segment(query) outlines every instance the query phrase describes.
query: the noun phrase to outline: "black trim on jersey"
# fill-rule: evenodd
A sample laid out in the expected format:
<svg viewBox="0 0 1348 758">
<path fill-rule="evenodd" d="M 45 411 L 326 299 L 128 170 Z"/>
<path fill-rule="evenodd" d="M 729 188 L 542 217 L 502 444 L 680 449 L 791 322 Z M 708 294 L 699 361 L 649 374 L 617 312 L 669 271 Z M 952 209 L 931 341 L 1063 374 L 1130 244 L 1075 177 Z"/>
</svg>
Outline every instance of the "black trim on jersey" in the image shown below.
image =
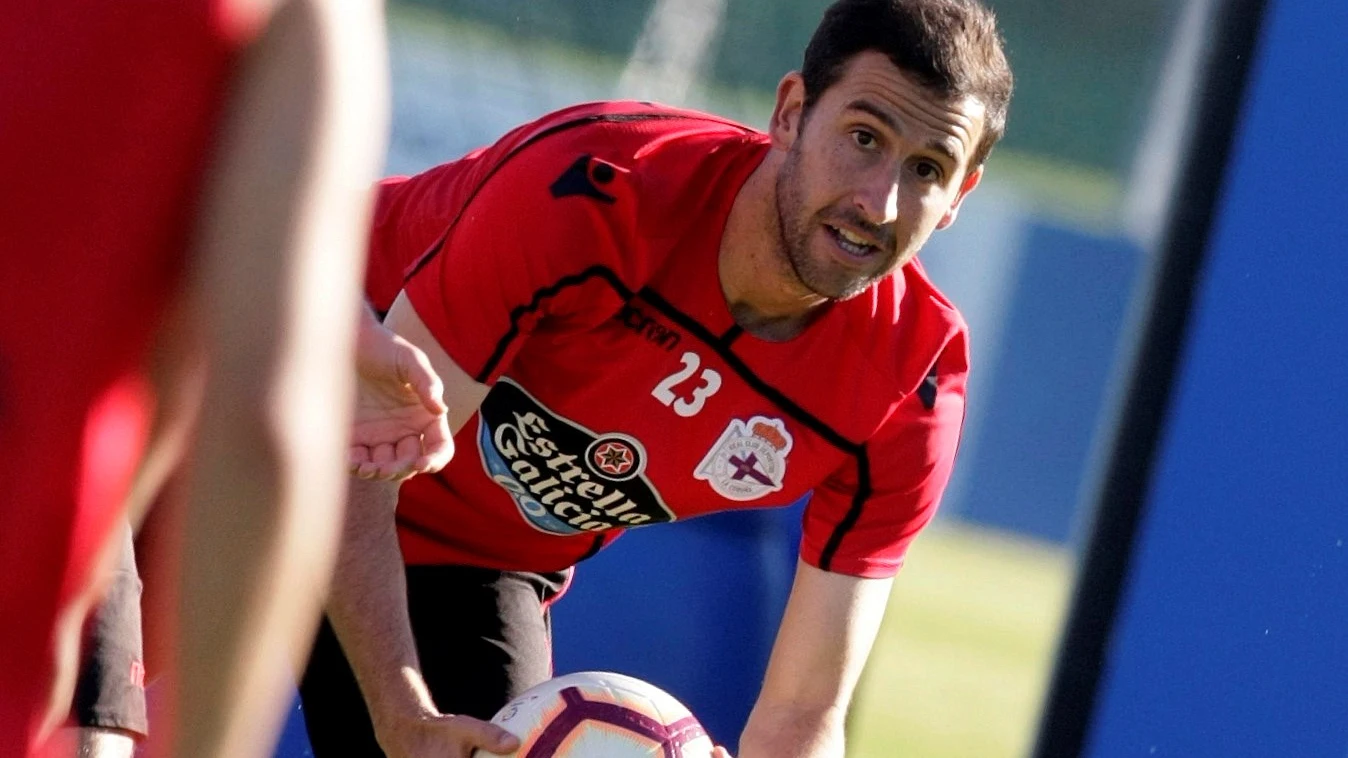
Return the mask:
<svg viewBox="0 0 1348 758">
<path fill-rule="evenodd" d="M 850 441 L 824 422 L 811 414 L 759 377 L 713 333 L 699 322 L 681 311 L 650 288 L 643 288 L 638 294 L 718 354 L 752 388 L 843 452 L 856 456 L 862 452 L 863 444 Z M 597 264 L 578 273 L 565 276 L 553 284 L 536 290 L 527 305 L 518 306 L 511 311 L 511 326 L 499 340 L 495 349 L 474 380 L 484 385 L 513 340 L 519 335 L 519 320 L 538 309 L 544 299 L 552 297 L 568 287 L 578 285 L 597 277 L 609 284 L 619 296 L 626 300 L 632 299 L 634 294 L 610 268 Z"/>
<path fill-rule="evenodd" d="M 546 138 L 573 128 L 606 122 L 615 123 L 625 123 L 652 120 L 674 120 L 679 119 L 710 122 L 738 128 L 746 132 L 750 131 L 746 127 L 709 115 L 700 118 L 697 114 L 682 113 L 617 113 L 613 114 L 595 114 L 580 117 L 554 125 L 528 137 L 499 160 L 462 203 L 438 240 L 403 274 L 403 285 L 427 264 L 441 250 L 448 239 L 449 235 L 473 200 L 504 165 L 525 149 Z"/>
<path fill-rule="evenodd" d="M 860 517 L 866 501 L 870 495 L 869 459 L 864 443 L 856 453 L 858 486 L 853 498 L 852 504 L 844 518 L 837 525 L 821 553 L 820 562 L 822 570 L 827 571 L 845 535 L 853 528 Z"/>
<path fill-rule="evenodd" d="M 519 322 L 522 317 L 537 310 L 545 298 L 553 297 L 565 288 L 582 284 L 591 279 L 597 277 L 605 281 L 625 300 L 630 300 L 633 292 L 624 285 L 613 271 L 603 265 L 594 265 L 581 272 L 563 277 L 552 285 L 536 290 L 527 305 L 518 306 L 511 311 L 511 326 L 498 342 L 495 349 L 475 379 L 480 384 L 485 384 L 511 343 L 519 335 Z"/>
<path fill-rule="evenodd" d="M 730 348 L 737 339 L 742 335 L 744 331 L 743 327 L 738 324 L 734 324 L 721 335 L 720 340 L 721 345 L 726 348 Z"/>
<path fill-rule="evenodd" d="M 593 557 L 600 552 L 600 551 L 608 542 L 606 535 L 601 533 L 595 536 L 593 543 L 589 549 L 577 559 L 576 563 L 580 563 Z"/>
</svg>

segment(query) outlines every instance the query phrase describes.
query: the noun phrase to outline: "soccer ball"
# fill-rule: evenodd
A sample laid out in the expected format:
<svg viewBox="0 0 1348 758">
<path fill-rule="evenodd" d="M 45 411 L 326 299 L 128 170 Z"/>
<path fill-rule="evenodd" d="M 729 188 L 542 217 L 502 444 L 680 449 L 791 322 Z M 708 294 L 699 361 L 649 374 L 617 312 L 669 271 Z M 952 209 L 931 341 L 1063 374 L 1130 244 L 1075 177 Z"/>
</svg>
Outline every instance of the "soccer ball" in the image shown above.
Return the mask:
<svg viewBox="0 0 1348 758">
<path fill-rule="evenodd" d="M 491 721 L 519 737 L 522 743 L 514 758 L 639 758 L 650 756 L 665 758 L 707 758 L 713 754 L 714 745 L 694 716 L 675 698 L 651 684 L 629 676 L 602 672 L 582 672 L 555 678 L 521 694 L 499 711 Z M 493 758 L 497 755 L 478 750 L 474 758 Z"/>
</svg>

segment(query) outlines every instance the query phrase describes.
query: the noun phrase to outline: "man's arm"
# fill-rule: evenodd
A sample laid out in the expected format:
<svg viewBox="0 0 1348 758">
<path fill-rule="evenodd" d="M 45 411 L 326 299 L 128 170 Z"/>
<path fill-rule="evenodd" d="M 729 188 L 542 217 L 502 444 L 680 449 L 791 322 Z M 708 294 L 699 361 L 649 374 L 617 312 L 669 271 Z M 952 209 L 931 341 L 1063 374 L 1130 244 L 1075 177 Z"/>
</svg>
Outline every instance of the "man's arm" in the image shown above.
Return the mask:
<svg viewBox="0 0 1348 758">
<path fill-rule="evenodd" d="M 512 751 L 518 743 L 501 728 L 467 717 L 440 714 L 422 678 L 408 613 L 405 575 L 394 523 L 398 486 L 397 482 L 352 480 L 332 592 L 327 605 L 328 616 L 365 696 L 380 746 L 393 758 L 428 755 L 467 758 L 476 746 L 500 753 Z M 442 349 L 411 306 L 405 294 L 400 294 L 385 320 L 385 325 L 422 350 L 443 382 L 450 429 L 455 433 L 475 412 L 489 389 L 470 378 Z"/>
<path fill-rule="evenodd" d="M 863 477 L 858 465 L 843 467 L 816 489 L 806 513 L 800 561 L 789 602 L 770 661 L 764 687 L 742 738 L 740 758 L 841 758 L 844 754 L 844 722 L 850 700 L 881 623 L 895 573 L 911 543 L 933 516 L 952 469 L 964 412 L 968 356 L 965 330 L 959 325 L 929 371 L 925 388 L 935 379 L 934 394 L 921 390 L 909 394 L 882 428 L 867 441 L 868 459 L 888 461 L 889 465 L 870 467 L 864 478 L 869 494 L 860 519 L 850 512 Z M 846 518 L 849 548 L 840 552 L 828 548 L 829 540 Z M 829 565 L 831 572 L 812 567 L 815 563 Z M 867 579 L 852 574 L 888 577 Z"/>
<path fill-rule="evenodd" d="M 382 156 L 387 104 L 381 4 L 372 0 L 336 3 L 317 0 L 282 0 L 238 65 L 208 175 L 192 253 L 188 307 L 205 359 L 204 405 L 192 444 L 178 597 L 175 694 L 169 754 L 176 756 L 257 756 L 268 754 L 283 717 L 293 675 L 307 651 L 334 559 L 345 480 L 344 463 L 353 395 L 353 352 L 371 182 Z"/>
<path fill-rule="evenodd" d="M 893 579 L 867 579 L 829 573 L 800 561 L 787 607 L 770 659 L 762 691 L 742 736 L 738 758 L 844 758 L 844 716 L 882 620 Z"/>
</svg>

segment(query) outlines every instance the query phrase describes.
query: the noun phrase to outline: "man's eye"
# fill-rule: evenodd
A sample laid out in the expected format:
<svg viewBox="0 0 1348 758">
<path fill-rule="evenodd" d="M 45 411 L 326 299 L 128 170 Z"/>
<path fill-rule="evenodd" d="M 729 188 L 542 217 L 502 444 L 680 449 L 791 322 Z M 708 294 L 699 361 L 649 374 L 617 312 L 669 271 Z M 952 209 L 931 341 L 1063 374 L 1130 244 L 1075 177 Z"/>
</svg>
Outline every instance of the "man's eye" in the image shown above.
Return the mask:
<svg viewBox="0 0 1348 758">
<path fill-rule="evenodd" d="M 934 163 L 923 161 L 916 164 L 914 170 L 920 178 L 929 181 L 940 181 L 942 174 L 940 167 Z"/>
<path fill-rule="evenodd" d="M 876 137 L 871 133 L 867 131 L 858 129 L 851 132 L 854 142 L 860 147 L 870 149 L 875 147 L 877 143 Z"/>
</svg>

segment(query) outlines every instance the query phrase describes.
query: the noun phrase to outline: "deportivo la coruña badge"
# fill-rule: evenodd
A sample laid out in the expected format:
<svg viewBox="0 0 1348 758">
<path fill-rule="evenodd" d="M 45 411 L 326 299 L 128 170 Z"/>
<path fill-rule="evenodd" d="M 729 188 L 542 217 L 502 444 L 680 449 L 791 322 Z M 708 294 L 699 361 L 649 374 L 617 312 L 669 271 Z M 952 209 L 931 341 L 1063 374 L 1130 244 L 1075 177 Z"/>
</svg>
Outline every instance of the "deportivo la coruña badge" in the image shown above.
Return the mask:
<svg viewBox="0 0 1348 758">
<path fill-rule="evenodd" d="M 739 501 L 753 500 L 781 489 L 784 479 L 787 459 L 793 440 L 782 420 L 755 416 L 747 422 L 734 418 L 695 470 L 695 478 L 706 481 L 719 494 L 728 499 Z"/>
</svg>

